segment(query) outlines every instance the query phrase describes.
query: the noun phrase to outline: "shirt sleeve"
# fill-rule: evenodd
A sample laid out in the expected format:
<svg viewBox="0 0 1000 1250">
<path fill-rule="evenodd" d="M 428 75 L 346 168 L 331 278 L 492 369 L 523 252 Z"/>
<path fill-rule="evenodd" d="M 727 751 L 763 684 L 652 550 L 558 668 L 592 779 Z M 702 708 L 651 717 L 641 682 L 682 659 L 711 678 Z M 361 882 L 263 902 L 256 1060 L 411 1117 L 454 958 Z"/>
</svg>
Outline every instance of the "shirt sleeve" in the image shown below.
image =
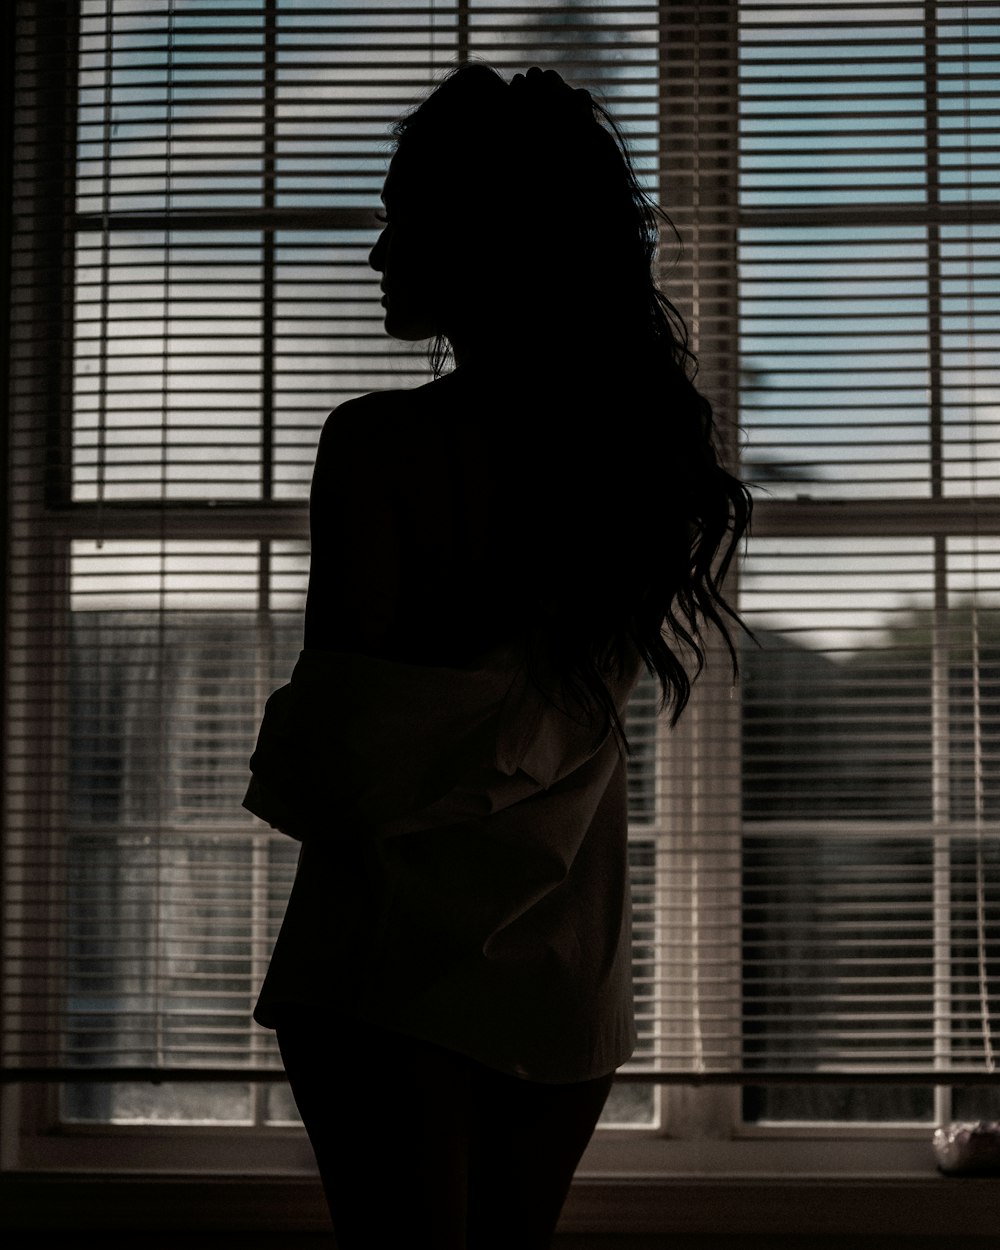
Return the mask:
<svg viewBox="0 0 1000 1250">
<path fill-rule="evenodd" d="M 343 827 L 386 837 L 485 818 L 563 782 L 600 750 L 611 732 L 603 717 L 583 715 L 584 709 L 566 707 L 537 687 L 515 647 L 505 647 L 486 656 L 476 667 L 463 669 L 412 665 L 364 655 L 303 650 L 288 684 L 269 698 L 251 765 L 253 779 L 244 806 L 293 837 L 332 836 Z M 624 674 L 612 696 L 623 709 L 638 673 L 637 663 Z"/>
</svg>

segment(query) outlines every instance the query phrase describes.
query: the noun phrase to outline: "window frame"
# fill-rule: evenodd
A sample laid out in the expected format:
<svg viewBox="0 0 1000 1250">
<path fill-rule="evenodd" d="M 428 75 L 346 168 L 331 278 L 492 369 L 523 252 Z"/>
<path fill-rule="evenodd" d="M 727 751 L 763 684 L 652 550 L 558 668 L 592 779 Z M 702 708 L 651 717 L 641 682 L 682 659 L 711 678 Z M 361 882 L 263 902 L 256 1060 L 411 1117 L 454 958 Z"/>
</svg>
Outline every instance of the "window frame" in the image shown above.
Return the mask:
<svg viewBox="0 0 1000 1250">
<path fill-rule="evenodd" d="M 812 1231 L 803 1211 L 780 1214 L 779 1195 L 820 1195 L 819 1202 L 841 1203 L 847 1176 L 860 1203 L 842 1227 L 859 1232 L 858 1214 L 921 1191 L 935 1176 L 927 1126 L 868 1125 L 747 1127 L 739 1125 L 739 1088 L 668 1081 L 658 1084 L 664 1128 L 601 1128 L 588 1149 L 563 1221 L 566 1230 L 661 1231 L 681 1229 L 722 1232 L 732 1227 L 733 1206 L 743 1204 L 742 1232 Z M 196 1175 L 233 1199 L 224 1227 L 239 1227 L 249 1212 L 278 1212 L 284 1227 L 314 1227 L 319 1187 L 303 1132 L 294 1127 L 86 1125 L 58 1124 L 56 1086 L 6 1083 L 0 1091 L 4 1127 L 0 1136 L 0 1183 L 29 1222 L 49 1217 L 37 1209 L 39 1173 L 99 1174 L 119 1178 L 123 1193 L 155 1169 L 171 1174 L 142 1215 L 150 1227 L 170 1227 L 170 1208 Z M 69 503 L 69 446 L 64 439 L 62 461 L 44 500 L 33 500 L 22 514 L 34 524 L 38 558 L 48 567 L 53 620 L 69 587 L 65 549 L 73 537 L 118 536 L 190 537 L 210 515 L 212 535 L 247 538 L 300 538 L 307 532 L 304 506 L 278 503 L 176 506 L 105 506 L 99 520 L 92 505 Z M 657 786 L 688 793 L 692 811 L 704 811 L 697 797 L 740 784 L 730 756 L 714 772 L 703 767 L 699 738 L 718 731 L 718 721 L 701 712 L 705 699 L 725 712 L 733 743 L 739 744 L 738 717 L 719 656 L 679 729 L 657 734 Z M 846 518 L 836 504 L 797 501 L 758 504 L 754 535 L 868 533 L 877 520 L 881 533 L 905 532 L 926 514 L 914 504 L 878 501 Z M 72 312 L 73 231 L 58 227 L 56 245 L 65 262 L 39 288 L 32 303 L 33 329 L 58 309 L 64 346 L 73 343 L 65 322 Z M 699 351 L 705 374 L 715 379 L 717 409 L 727 418 L 738 412 L 737 318 L 729 315 L 730 336 Z M 987 1187 L 964 1183 L 961 1209 L 947 1183 L 931 1199 L 941 1231 L 956 1231 L 956 1210 L 969 1232 L 985 1227 Z M 704 257 L 715 305 L 738 307 L 735 236 Z M 735 192 L 735 160 L 712 181 L 691 188 L 691 204 L 669 199 L 681 224 L 687 207 L 706 214 L 708 201 L 727 212 Z M 63 136 L 62 164 L 71 180 L 73 132 L 60 123 L 74 91 L 68 74 L 62 96 L 50 100 L 50 125 Z M 68 45 L 73 47 L 73 0 L 19 0 L 9 13 L 63 13 Z M 59 1217 L 94 1227 L 109 1192 L 103 1185 L 98 1205 L 81 1188 Z M 66 415 L 72 408 L 71 349 L 51 379 L 49 404 Z M 943 498 L 934 512 L 942 532 L 961 532 L 963 500 Z M 671 21 L 686 19 L 690 5 L 668 2 L 660 6 L 665 37 Z M 697 114 L 679 122 L 676 97 L 670 99 L 673 125 L 697 137 Z M 50 742 L 58 741 L 57 720 L 46 720 L 35 731 Z M 727 1195 L 725 1210 L 704 1211 L 705 1194 Z M 1000 499 L 987 505 L 988 523 L 1000 534 Z M 299 1216 L 286 1207 L 291 1192 L 309 1195 Z M 663 855 L 658 890 L 670 890 L 669 855 Z M 40 778 L 36 795 L 41 811 L 53 796 Z M 695 819 L 678 842 L 696 840 L 701 831 Z M 344 224 L 356 224 L 364 214 L 344 209 Z M 705 881 L 705 908 L 711 908 L 712 882 Z M 738 949 L 739 916 L 729 923 Z M 928 1231 L 926 1212 L 912 1231 Z M 727 832 L 738 851 L 739 827 Z M 839 1205 L 827 1212 L 835 1228 Z M 761 1211 L 762 1192 L 773 1200 Z"/>
</svg>

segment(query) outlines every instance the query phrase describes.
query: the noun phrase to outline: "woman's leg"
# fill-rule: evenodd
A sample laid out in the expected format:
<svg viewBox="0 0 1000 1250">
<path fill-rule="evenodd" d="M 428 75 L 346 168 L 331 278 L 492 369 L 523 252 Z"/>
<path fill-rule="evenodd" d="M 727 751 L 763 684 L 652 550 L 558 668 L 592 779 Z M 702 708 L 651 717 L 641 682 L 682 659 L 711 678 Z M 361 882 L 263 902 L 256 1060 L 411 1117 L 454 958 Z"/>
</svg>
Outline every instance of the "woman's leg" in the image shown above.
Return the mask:
<svg viewBox="0 0 1000 1250">
<path fill-rule="evenodd" d="M 314 1151 L 340 1250 L 465 1250 L 466 1190 L 471 1062 L 446 1050 L 347 1019 L 303 1014 L 278 1027 L 277 1036 L 291 1089 Z"/>
<path fill-rule="evenodd" d="M 398 1246 L 413 1250 L 547 1250 L 574 1173 L 612 1086 L 613 1075 L 571 1085 L 545 1085 L 508 1076 L 448 1050 L 344 1018 L 298 1012 L 279 1025 L 276 1033 L 291 1089 L 314 1150 L 340 1250 L 373 1250 Z"/>
<path fill-rule="evenodd" d="M 545 1250 L 549 1247 L 576 1167 L 591 1137 L 613 1083 L 613 1075 L 570 1085 L 543 1085 L 478 1068 L 468 1179 L 468 1250 Z"/>
</svg>

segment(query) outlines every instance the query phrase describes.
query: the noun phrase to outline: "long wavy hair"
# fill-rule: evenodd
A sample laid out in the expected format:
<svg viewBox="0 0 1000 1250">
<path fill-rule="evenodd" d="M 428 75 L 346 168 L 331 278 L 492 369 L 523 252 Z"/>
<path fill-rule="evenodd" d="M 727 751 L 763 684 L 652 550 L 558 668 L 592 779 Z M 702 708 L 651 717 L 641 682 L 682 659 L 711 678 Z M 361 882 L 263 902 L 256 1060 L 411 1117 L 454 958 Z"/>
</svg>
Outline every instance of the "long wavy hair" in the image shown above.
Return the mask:
<svg viewBox="0 0 1000 1250">
<path fill-rule="evenodd" d="M 676 723 L 704 666 L 706 624 L 720 633 L 735 673 L 739 664 L 731 630 L 745 628 L 724 594 L 724 582 L 751 519 L 749 490 L 721 462 L 711 404 L 695 386 L 696 364 L 682 317 L 655 280 L 654 265 L 662 230 L 673 231 L 668 218 L 639 185 L 627 143 L 606 108 L 550 71 L 531 70 L 507 83 L 492 67 L 473 61 L 451 70 L 426 99 L 394 125 L 393 170 L 413 173 L 440 275 L 436 284 L 444 332 L 430 347 L 435 374 L 447 368 L 450 317 L 477 326 L 521 377 L 535 413 L 520 488 L 530 503 L 526 523 L 554 549 L 535 590 L 542 624 L 534 631 L 547 668 L 554 668 L 584 703 L 600 705 L 624 743 L 625 738 L 606 683 L 636 650 L 661 688 L 662 703 Z"/>
</svg>

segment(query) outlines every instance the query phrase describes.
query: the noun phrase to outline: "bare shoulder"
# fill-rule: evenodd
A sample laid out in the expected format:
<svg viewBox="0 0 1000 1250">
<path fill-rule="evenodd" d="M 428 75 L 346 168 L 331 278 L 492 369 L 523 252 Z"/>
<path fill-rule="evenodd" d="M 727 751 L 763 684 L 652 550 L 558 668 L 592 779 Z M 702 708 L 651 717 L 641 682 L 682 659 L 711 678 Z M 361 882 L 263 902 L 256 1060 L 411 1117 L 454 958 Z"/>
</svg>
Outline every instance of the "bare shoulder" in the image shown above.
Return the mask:
<svg viewBox="0 0 1000 1250">
<path fill-rule="evenodd" d="M 344 401 L 331 411 L 324 422 L 320 439 L 320 451 L 356 448 L 369 444 L 376 445 L 405 424 L 406 414 L 413 406 L 413 390 L 396 389 L 370 392 Z"/>
<path fill-rule="evenodd" d="M 455 456 L 480 427 L 469 405 L 470 396 L 450 375 L 414 388 L 374 391 L 345 401 L 330 413 L 322 430 L 316 468 L 321 475 L 342 471 L 349 463 L 362 473 L 368 464 L 384 475 L 393 476 L 397 470 L 407 481 L 412 481 L 417 470 L 433 475 L 454 466 Z"/>
</svg>

